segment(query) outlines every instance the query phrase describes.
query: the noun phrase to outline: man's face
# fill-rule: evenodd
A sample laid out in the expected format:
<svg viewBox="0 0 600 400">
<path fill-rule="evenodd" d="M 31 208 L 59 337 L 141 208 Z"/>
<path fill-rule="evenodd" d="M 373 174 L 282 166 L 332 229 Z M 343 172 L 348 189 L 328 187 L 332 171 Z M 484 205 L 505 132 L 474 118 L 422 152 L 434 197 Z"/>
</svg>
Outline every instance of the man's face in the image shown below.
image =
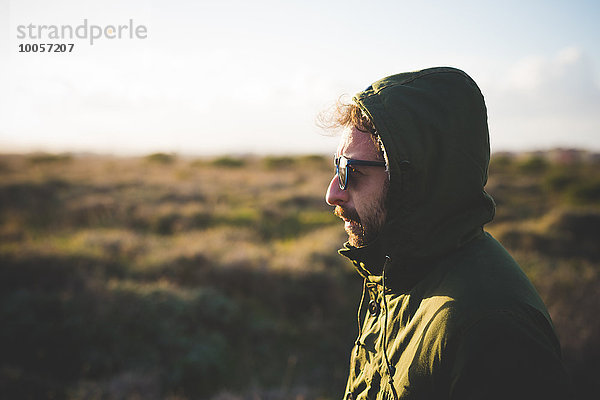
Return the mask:
<svg viewBox="0 0 600 400">
<path fill-rule="evenodd" d="M 326 196 L 326 200 L 329 205 L 335 206 L 335 214 L 345 221 L 345 229 L 349 236 L 349 243 L 353 246 L 357 247 L 365 245 L 372 241 L 378 234 L 383 226 L 386 216 L 385 201 L 389 184 L 388 175 L 384 167 L 370 166 L 350 166 L 348 172 L 349 176 L 346 190 L 341 190 L 338 183 L 338 175 L 334 176 L 329 185 Z M 355 128 L 347 128 L 344 132 L 335 157 L 342 155 L 349 159 L 373 161 L 383 161 L 381 154 L 370 133 L 362 132 Z"/>
</svg>

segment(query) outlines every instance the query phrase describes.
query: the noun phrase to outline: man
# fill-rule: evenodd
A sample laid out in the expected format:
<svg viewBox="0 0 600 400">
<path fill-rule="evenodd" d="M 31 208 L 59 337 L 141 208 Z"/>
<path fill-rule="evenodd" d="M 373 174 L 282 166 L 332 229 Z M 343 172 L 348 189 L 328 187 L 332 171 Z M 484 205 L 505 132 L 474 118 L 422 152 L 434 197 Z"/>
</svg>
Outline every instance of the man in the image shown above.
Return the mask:
<svg viewBox="0 0 600 400">
<path fill-rule="evenodd" d="M 481 227 L 494 217 L 495 203 L 483 189 L 487 179 L 489 148 L 486 108 L 479 88 L 467 74 L 454 68 L 433 68 L 421 71 L 400 74 L 382 79 L 354 97 L 354 104 L 339 107 L 337 123 L 345 128 L 335 159 L 336 172 L 327 191 L 326 200 L 344 222 L 349 239 L 340 253 L 350 259 L 364 280 L 363 298 L 359 308 L 359 333 L 352 354 L 345 399 L 530 399 L 567 398 L 567 380 L 562 364 L 559 345 L 549 314 L 531 283 L 505 249 Z M 369 312 L 361 313 L 367 292 Z"/>
</svg>

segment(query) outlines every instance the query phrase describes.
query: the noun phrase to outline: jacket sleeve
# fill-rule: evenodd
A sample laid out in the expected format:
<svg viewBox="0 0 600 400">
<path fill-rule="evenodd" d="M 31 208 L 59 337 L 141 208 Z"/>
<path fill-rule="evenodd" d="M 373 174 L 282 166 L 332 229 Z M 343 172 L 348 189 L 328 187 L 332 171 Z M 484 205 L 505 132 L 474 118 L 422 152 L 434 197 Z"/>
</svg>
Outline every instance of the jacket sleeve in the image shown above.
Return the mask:
<svg viewBox="0 0 600 400">
<path fill-rule="evenodd" d="M 571 399 L 569 381 L 562 363 L 559 343 L 549 322 L 536 310 L 537 315 L 533 318 L 506 311 L 498 311 L 482 318 L 470 326 L 454 341 L 455 345 L 452 364 L 450 368 L 450 388 L 449 398 L 453 400 L 500 399 Z"/>
</svg>

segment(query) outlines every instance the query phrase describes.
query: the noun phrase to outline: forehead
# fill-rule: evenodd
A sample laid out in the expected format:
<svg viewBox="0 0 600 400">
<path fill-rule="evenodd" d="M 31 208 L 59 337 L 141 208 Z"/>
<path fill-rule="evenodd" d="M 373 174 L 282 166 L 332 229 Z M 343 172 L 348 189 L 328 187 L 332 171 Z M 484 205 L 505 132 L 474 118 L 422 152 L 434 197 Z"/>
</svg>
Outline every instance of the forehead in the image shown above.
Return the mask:
<svg viewBox="0 0 600 400">
<path fill-rule="evenodd" d="M 378 159 L 379 153 L 378 148 L 374 142 L 370 133 L 361 131 L 354 127 L 350 128 L 346 128 L 343 132 L 338 148 L 337 153 L 339 155 L 343 155 L 347 158 L 369 160 L 374 160 Z"/>
</svg>

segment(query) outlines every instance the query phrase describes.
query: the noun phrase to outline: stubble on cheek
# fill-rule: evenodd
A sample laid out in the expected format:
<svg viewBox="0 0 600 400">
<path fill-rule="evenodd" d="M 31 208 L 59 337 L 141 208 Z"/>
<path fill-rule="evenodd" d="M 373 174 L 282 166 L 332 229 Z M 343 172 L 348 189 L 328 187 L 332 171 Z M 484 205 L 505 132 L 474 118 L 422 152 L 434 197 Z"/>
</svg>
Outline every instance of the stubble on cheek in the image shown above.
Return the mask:
<svg viewBox="0 0 600 400">
<path fill-rule="evenodd" d="M 335 207 L 334 214 L 343 219 L 345 223 L 344 228 L 348 236 L 348 241 L 351 246 L 358 247 L 366 245 L 376 238 L 384 225 L 387 213 L 385 204 L 385 200 L 387 196 L 388 188 L 388 182 L 382 187 L 382 192 L 371 208 L 365 211 L 362 220 L 355 209 L 346 209 L 340 206 Z"/>
</svg>

